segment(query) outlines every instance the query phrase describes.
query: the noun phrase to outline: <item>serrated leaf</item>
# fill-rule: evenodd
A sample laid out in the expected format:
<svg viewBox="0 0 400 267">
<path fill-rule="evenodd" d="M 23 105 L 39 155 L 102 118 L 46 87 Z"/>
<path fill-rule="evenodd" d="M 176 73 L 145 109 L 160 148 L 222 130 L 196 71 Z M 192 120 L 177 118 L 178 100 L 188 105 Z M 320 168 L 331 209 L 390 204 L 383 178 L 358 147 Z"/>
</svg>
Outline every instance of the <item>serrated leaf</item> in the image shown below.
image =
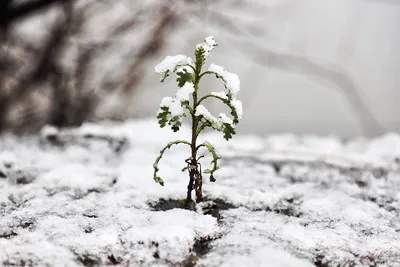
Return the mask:
<svg viewBox="0 0 400 267">
<path fill-rule="evenodd" d="M 180 128 L 182 124 L 181 120 L 181 116 L 175 116 L 171 118 L 169 122 L 169 125 L 171 125 L 171 129 L 175 132 L 179 131 Z"/>
<path fill-rule="evenodd" d="M 189 73 L 186 69 L 182 69 L 184 70 L 180 72 L 177 72 L 177 80 L 179 88 L 184 86 L 186 82 L 193 82 L 193 77 L 191 73 Z"/>
<path fill-rule="evenodd" d="M 206 58 L 206 52 L 204 48 L 205 47 L 200 46 L 196 49 L 195 54 L 195 64 L 196 70 L 200 71 L 202 66 L 205 64 Z"/>
<path fill-rule="evenodd" d="M 161 107 L 162 112 L 159 112 L 157 116 L 158 122 L 161 128 L 165 127 L 168 121 L 169 110 L 168 107 Z"/>
<path fill-rule="evenodd" d="M 225 123 L 224 122 L 222 130 L 223 128 L 224 137 L 227 141 L 228 140 L 232 138 L 232 136 L 236 134 L 235 130 L 232 126 L 231 124 Z"/>
</svg>

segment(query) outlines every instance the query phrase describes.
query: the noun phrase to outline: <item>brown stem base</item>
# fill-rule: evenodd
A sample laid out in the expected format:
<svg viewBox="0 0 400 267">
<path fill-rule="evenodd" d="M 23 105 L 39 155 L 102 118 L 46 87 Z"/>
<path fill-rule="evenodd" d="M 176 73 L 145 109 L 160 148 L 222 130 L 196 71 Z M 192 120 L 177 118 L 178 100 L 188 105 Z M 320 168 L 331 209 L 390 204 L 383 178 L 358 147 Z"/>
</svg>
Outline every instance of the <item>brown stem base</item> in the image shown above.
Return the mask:
<svg viewBox="0 0 400 267">
<path fill-rule="evenodd" d="M 195 190 L 196 198 L 196 203 L 199 203 L 203 201 L 202 190 L 202 181 L 201 168 L 199 171 L 198 165 L 189 164 L 189 183 L 187 189 L 187 197 L 185 203 L 185 208 L 189 210 L 193 202 L 192 199 L 192 193 L 193 189 Z"/>
<path fill-rule="evenodd" d="M 202 190 L 202 177 L 201 172 L 197 171 L 196 172 L 194 184 L 196 196 L 196 203 L 199 203 L 203 201 Z"/>
<path fill-rule="evenodd" d="M 191 198 L 192 191 L 194 187 L 195 175 L 195 170 L 190 168 L 189 169 L 189 183 L 187 189 L 187 197 L 185 203 L 185 208 L 189 210 L 192 202 L 192 196 Z"/>
</svg>

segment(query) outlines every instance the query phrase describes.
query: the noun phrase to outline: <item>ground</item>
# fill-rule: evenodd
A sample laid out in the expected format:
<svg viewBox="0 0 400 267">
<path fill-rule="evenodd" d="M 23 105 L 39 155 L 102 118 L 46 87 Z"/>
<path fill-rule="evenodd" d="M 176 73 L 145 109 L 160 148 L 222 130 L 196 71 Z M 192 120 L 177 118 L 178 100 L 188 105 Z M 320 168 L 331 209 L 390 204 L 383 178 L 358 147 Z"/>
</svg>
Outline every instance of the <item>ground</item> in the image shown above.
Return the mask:
<svg viewBox="0 0 400 267">
<path fill-rule="evenodd" d="M 375 139 L 358 138 L 344 141 L 335 137 L 297 136 L 289 134 L 262 136 L 239 135 L 227 143 L 216 133 L 207 133 L 201 138 L 214 144 L 223 158 L 214 183 L 205 180 L 203 187 L 206 201 L 196 207 L 195 212 L 179 208 L 185 196 L 188 176 L 181 171 L 189 154 L 188 148 L 176 146 L 168 150 L 160 165 L 160 174 L 166 183 L 163 188 L 152 180 L 152 164 L 161 149 L 171 140 L 188 138 L 190 129 L 186 128 L 175 134 L 166 129 L 159 129 L 155 120 L 136 120 L 118 124 L 105 123 L 84 125 L 80 128 L 60 131 L 47 127 L 40 136 L 19 137 L 7 135 L 0 138 L 0 266 L 244 266 L 295 267 L 320 266 L 400 266 L 400 136 L 390 133 Z M 203 160 L 203 168 L 209 164 L 211 158 L 207 155 Z"/>
</svg>

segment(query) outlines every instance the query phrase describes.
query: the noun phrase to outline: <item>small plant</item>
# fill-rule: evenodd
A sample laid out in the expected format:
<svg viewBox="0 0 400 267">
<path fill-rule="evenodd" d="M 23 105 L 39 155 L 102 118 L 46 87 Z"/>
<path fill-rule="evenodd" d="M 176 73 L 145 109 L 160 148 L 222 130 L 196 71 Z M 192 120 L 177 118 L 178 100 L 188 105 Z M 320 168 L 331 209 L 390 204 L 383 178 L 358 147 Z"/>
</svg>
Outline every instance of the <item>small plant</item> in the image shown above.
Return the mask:
<svg viewBox="0 0 400 267">
<path fill-rule="evenodd" d="M 223 67 L 213 64 L 210 65 L 207 71 L 202 72 L 202 69 L 210 53 L 217 45 L 214 37 L 210 36 L 201 43 L 196 46 L 194 63 L 190 57 L 184 55 L 168 56 L 159 64 L 155 67 L 155 71 L 162 75 L 161 83 L 172 73 L 176 73 L 179 88 L 174 97 L 164 97 L 161 102 L 157 115 L 159 121 L 160 127 L 164 128 L 168 124 L 174 132 L 178 131 L 181 127 L 183 118 L 189 115 L 192 123 L 191 141 L 181 140 L 172 141 L 165 146 L 160 152 L 153 165 L 154 169 L 154 180 L 158 183 L 163 186 L 165 181 L 156 174 L 159 172 L 158 164 L 166 150 L 177 144 L 184 144 L 190 146 L 191 150 L 191 157 L 185 160 L 187 166 L 181 171 L 188 171 L 189 175 L 189 181 L 187 189 L 187 196 L 184 207 L 189 208 L 192 202 L 191 194 L 194 188 L 197 204 L 203 200 L 202 193 L 202 172 L 201 165 L 199 161 L 204 155 L 198 156 L 198 152 L 200 148 L 205 148 L 211 153 L 213 158 L 211 169 L 207 169 L 203 172 L 210 175 L 210 181 L 215 182 L 214 172 L 219 169 L 218 162 L 220 157 L 216 152 L 214 146 L 208 142 L 197 144 L 197 139 L 202 131 L 208 127 L 212 128 L 223 133 L 226 140 L 230 140 L 235 133 L 234 128 L 238 123 L 242 115 L 242 105 L 241 101 L 237 100 L 236 96 L 240 88 L 240 81 L 237 75 L 226 71 Z M 209 74 L 214 75 L 219 79 L 223 80 L 226 90 L 200 96 L 199 91 L 199 84 L 202 78 Z M 222 112 L 217 119 L 212 115 L 202 103 L 208 98 L 214 98 L 223 102 L 231 111 L 232 119 Z"/>
</svg>

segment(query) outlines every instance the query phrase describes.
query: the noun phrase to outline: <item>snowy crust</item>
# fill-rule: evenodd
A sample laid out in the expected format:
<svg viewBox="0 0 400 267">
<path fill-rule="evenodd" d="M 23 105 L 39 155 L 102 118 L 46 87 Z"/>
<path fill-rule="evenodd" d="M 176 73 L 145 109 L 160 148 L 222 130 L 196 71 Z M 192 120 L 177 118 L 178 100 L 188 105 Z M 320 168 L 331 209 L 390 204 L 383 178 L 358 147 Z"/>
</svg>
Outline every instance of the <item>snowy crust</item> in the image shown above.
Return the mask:
<svg viewBox="0 0 400 267">
<path fill-rule="evenodd" d="M 239 135 L 227 144 L 218 133 L 205 133 L 203 138 L 212 142 L 223 158 L 216 183 L 204 182 L 205 196 L 212 199 L 221 199 L 236 207 L 221 212 L 219 223 L 216 218 L 196 212 L 174 209 L 166 211 L 153 211 L 150 205 L 162 198 L 185 199 L 187 176 L 180 171 L 189 153 L 186 146 L 175 146 L 160 167 L 167 182 L 163 188 L 152 180 L 152 165 L 160 147 L 173 138 L 185 138 L 191 129 L 183 126 L 179 134 L 159 128 L 155 120 L 137 120 L 114 125 L 106 124 L 86 124 L 75 131 L 80 135 L 93 133 L 127 138 L 132 145 L 121 155 L 113 154 L 109 148 L 89 140 L 80 145 L 74 143 L 54 147 L 37 137 L 23 138 L 4 136 L 0 141 L 0 266 L 70 266 L 83 266 L 83 261 L 106 266 L 113 258 L 124 266 L 179 266 L 187 257 L 197 238 L 212 238 L 210 251 L 198 260 L 198 266 L 246 266 L 253 267 L 272 266 L 276 267 L 321 265 L 328 266 L 399 266 L 400 246 L 399 240 L 400 166 L 397 162 L 400 157 L 400 135 L 390 134 L 371 140 L 363 139 L 342 141 L 334 137 L 279 135 L 264 137 Z M 317 162 L 340 158 L 348 164 L 321 164 Z M 212 160 L 210 155 L 202 161 L 204 167 Z M 377 165 L 381 171 L 368 170 Z"/>
</svg>

